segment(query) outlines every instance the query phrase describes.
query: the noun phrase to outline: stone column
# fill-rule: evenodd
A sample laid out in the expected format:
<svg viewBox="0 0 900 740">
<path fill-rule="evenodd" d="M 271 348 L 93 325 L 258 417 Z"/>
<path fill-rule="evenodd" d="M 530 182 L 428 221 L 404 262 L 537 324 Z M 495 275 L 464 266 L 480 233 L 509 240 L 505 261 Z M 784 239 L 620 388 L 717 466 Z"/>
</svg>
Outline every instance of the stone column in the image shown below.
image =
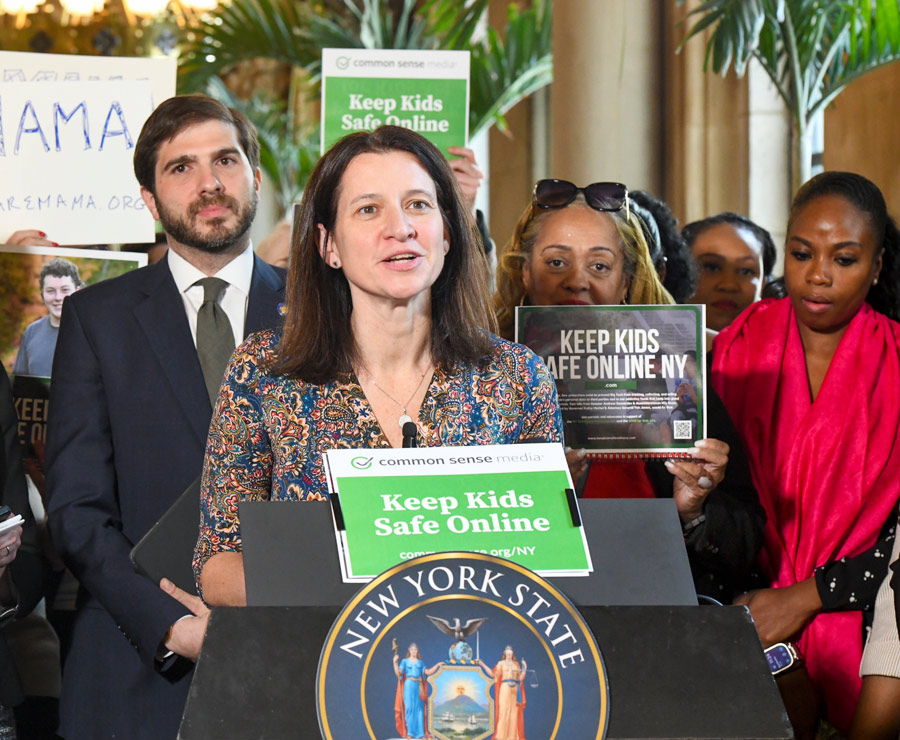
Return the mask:
<svg viewBox="0 0 900 740">
<path fill-rule="evenodd" d="M 662 185 L 661 169 L 663 105 L 661 65 L 662 43 L 662 0 L 554 0 L 554 81 L 550 95 L 551 169 L 546 175 L 571 180 L 581 185 L 596 181 L 613 180 L 623 182 L 632 189 L 648 189 L 658 193 Z"/>
</svg>

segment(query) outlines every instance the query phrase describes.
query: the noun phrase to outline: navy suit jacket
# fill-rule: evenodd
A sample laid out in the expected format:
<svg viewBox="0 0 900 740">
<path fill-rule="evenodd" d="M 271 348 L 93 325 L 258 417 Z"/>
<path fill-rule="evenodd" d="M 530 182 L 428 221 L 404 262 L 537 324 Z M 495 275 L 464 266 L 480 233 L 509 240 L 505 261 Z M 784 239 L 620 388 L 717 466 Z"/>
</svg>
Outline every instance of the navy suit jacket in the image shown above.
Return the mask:
<svg viewBox="0 0 900 740">
<path fill-rule="evenodd" d="M 55 545 L 82 586 L 71 651 L 64 669 L 60 733 L 69 740 L 112 738 L 163 740 L 176 737 L 191 675 L 163 675 L 155 663 L 156 651 L 172 623 L 191 612 L 134 569 L 129 557 L 131 549 L 201 472 L 211 408 L 184 307 L 166 260 L 155 264 L 87 288 L 66 299 L 54 358 L 47 447 L 48 520 Z M 246 334 L 279 324 L 278 306 L 284 299 L 284 273 L 255 258 L 245 326 Z"/>
</svg>

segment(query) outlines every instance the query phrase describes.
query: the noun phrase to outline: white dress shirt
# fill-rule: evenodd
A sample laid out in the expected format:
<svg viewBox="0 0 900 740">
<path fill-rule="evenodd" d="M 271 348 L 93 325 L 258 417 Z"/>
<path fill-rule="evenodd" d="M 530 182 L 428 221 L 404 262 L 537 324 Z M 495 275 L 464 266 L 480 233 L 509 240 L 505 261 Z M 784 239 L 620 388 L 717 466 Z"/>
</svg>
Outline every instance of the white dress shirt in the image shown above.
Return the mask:
<svg viewBox="0 0 900 740">
<path fill-rule="evenodd" d="M 225 312 L 230 322 L 235 339 L 235 347 L 242 342 L 244 335 L 244 328 L 253 268 L 253 253 L 252 245 L 248 244 L 247 248 L 213 276 L 225 281 L 228 285 L 219 298 L 219 305 Z M 167 255 L 168 264 L 176 285 L 182 297 L 195 347 L 197 339 L 197 315 L 204 298 L 204 287 L 194 284 L 199 280 L 208 276 L 170 248 Z"/>
</svg>

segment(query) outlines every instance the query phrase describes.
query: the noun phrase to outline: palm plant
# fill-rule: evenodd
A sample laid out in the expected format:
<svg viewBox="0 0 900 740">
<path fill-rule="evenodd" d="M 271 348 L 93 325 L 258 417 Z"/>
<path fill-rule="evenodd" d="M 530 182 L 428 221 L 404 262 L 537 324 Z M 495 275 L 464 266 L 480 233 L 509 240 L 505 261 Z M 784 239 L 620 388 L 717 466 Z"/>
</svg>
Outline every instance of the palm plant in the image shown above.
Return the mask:
<svg viewBox="0 0 900 740">
<path fill-rule="evenodd" d="M 769 76 L 791 113 L 796 134 L 793 146 L 793 184 L 795 189 L 810 177 L 812 164 L 812 121 L 848 84 L 876 68 L 900 59 L 900 8 L 896 0 L 708 0 L 688 14 L 696 19 L 682 43 L 710 28 L 703 67 L 724 75 L 732 67 L 740 77 L 744 74 L 750 59 L 756 59 Z"/>
<path fill-rule="evenodd" d="M 186 31 L 186 44 L 181 56 L 180 87 L 185 91 L 206 89 L 243 109 L 262 132 L 267 128 L 276 133 L 262 134 L 263 166 L 280 189 L 280 200 L 287 205 L 301 189 L 315 159 L 311 155 L 315 132 L 301 126 L 294 116 L 296 95 L 318 96 L 322 48 L 366 48 L 471 50 L 470 91 L 470 137 L 494 125 L 506 130 L 505 113 L 517 102 L 552 82 L 551 21 L 552 0 L 535 0 L 526 10 L 510 3 L 503 35 L 489 27 L 481 39 L 476 36 L 490 0 L 322 0 L 313 3 L 300 0 L 232 0 Z M 272 59 L 305 71 L 302 86 L 295 75 L 287 101 L 280 102 L 260 93 L 243 103 L 230 96 L 217 77 L 248 58 Z M 298 165 L 298 156 L 308 161 Z"/>
</svg>

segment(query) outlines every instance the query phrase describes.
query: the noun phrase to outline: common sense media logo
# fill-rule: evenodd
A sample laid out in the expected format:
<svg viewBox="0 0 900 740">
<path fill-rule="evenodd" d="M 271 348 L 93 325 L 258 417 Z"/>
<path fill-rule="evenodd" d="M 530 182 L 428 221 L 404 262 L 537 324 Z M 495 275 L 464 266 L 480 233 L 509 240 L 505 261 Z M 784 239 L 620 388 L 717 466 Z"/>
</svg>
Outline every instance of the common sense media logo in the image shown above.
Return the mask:
<svg viewBox="0 0 900 740">
<path fill-rule="evenodd" d="M 351 465 L 355 468 L 361 470 L 365 470 L 369 469 L 372 465 L 373 461 L 373 457 L 365 457 L 359 456 L 351 459 Z"/>
</svg>

